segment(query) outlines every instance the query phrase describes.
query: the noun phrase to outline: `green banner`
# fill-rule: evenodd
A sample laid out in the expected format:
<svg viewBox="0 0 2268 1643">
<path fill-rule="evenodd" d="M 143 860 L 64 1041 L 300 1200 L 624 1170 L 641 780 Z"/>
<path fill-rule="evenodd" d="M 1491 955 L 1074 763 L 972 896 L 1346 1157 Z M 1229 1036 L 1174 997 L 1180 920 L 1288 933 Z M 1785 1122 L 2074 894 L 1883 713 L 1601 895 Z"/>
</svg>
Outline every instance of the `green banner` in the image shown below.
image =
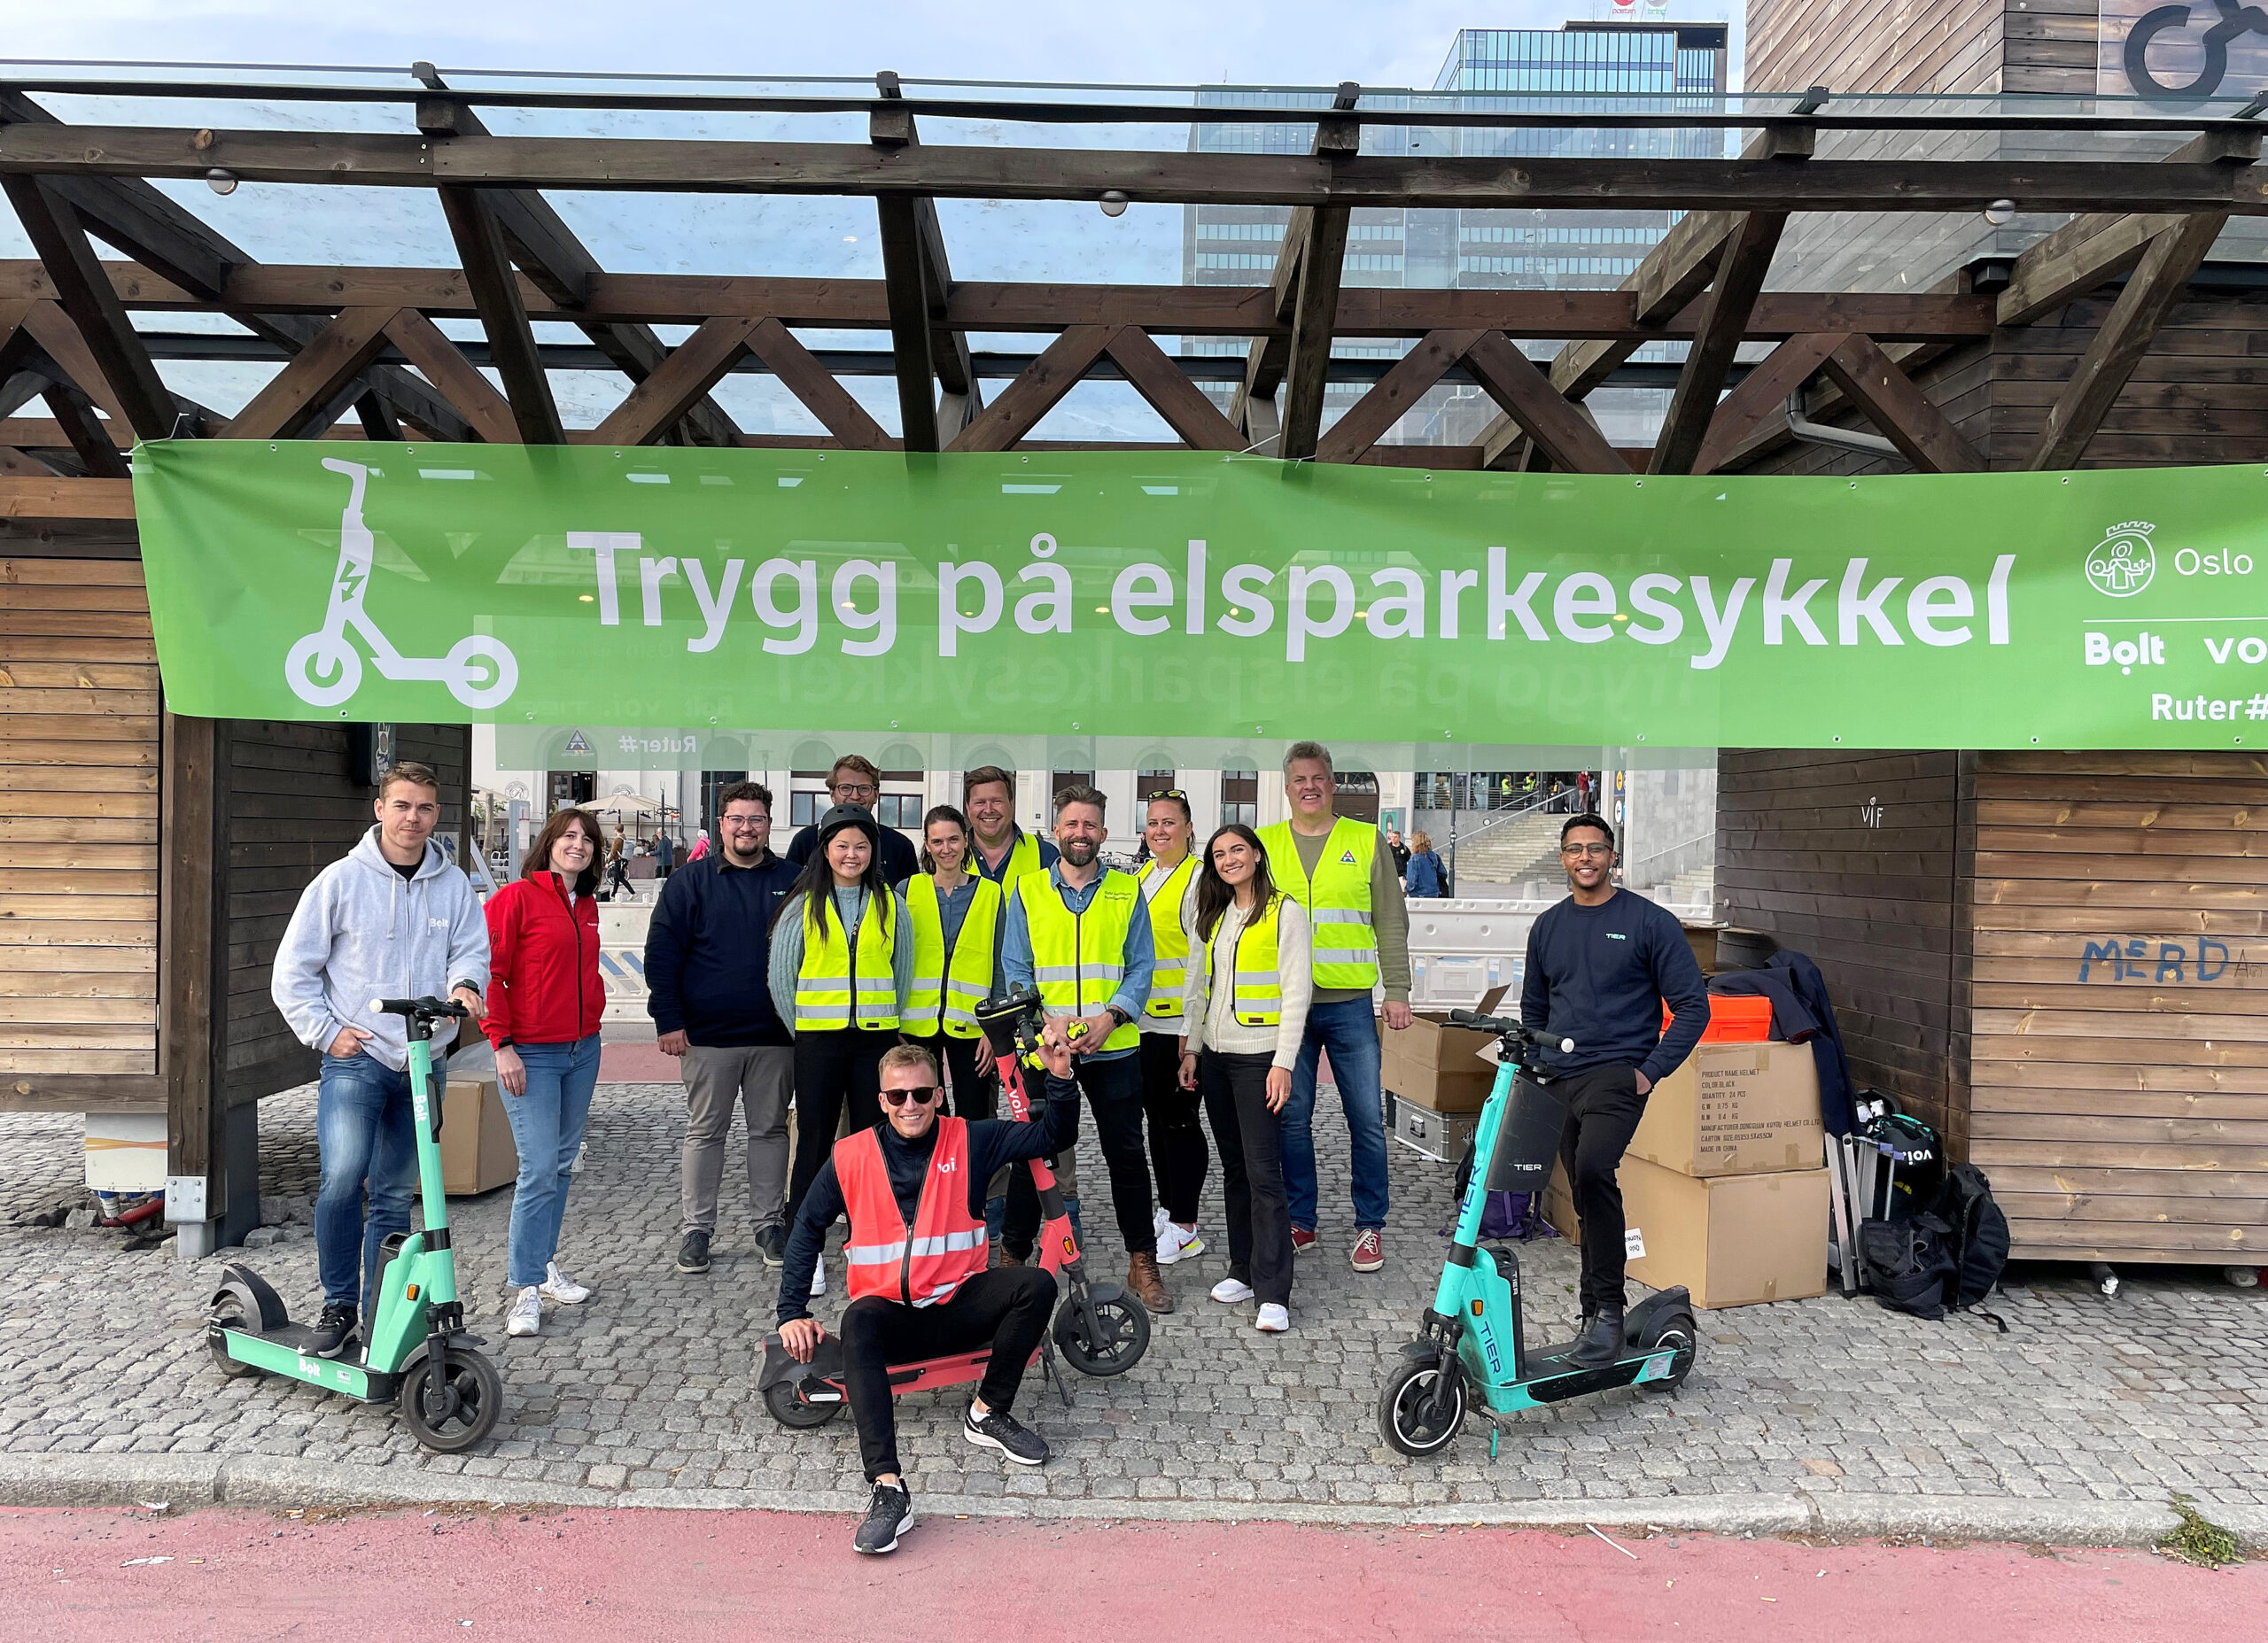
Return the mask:
<svg viewBox="0 0 2268 1643">
<path fill-rule="evenodd" d="M 2228 748 L 2268 740 L 2268 473 L 2258 468 L 1833 478 L 1674 478 L 1498 474 L 1293 463 L 1189 452 L 969 454 L 198 440 L 143 446 L 134 456 L 137 515 L 165 686 L 175 711 L 218 717 L 1010 735 L 1248 737 L 1678 747 Z"/>
</svg>

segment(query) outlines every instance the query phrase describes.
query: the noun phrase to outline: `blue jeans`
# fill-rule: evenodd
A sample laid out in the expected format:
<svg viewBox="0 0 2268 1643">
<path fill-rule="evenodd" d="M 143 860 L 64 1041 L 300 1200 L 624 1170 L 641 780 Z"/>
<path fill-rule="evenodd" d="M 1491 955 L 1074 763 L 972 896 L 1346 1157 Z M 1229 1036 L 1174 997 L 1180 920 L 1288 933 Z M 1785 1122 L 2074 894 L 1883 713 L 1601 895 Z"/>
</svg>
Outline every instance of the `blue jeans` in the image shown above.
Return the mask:
<svg viewBox="0 0 2268 1643">
<path fill-rule="evenodd" d="M 1381 1097 L 1381 1053 L 1371 1000 L 1364 997 L 1310 1006 L 1302 1044 L 1293 1072 L 1291 1097 L 1281 1113 L 1282 1161 L 1292 1225 L 1311 1230 L 1317 1225 L 1318 1187 L 1312 1130 L 1320 1053 L 1328 1052 L 1350 1135 L 1354 1205 L 1357 1228 L 1383 1228 L 1388 1208 L 1387 1157 Z"/>
<path fill-rule="evenodd" d="M 502 1097 L 520 1160 L 509 1230 L 508 1282 L 516 1289 L 542 1284 L 556 1250 L 574 1163 L 579 1151 L 598 1074 L 601 1048 L 599 1035 L 561 1043 L 516 1045 L 526 1071 L 524 1095 Z"/>
<path fill-rule="evenodd" d="M 417 1189 L 417 1160 L 408 1072 L 392 1069 L 364 1053 L 341 1058 L 324 1053 L 320 1074 L 317 1120 L 321 1177 L 314 1219 L 324 1302 L 358 1306 L 376 1287 L 380 1249 L 385 1236 L 411 1227 L 411 1205 Z M 445 1086 L 445 1062 L 435 1057 L 434 1094 Z"/>
</svg>

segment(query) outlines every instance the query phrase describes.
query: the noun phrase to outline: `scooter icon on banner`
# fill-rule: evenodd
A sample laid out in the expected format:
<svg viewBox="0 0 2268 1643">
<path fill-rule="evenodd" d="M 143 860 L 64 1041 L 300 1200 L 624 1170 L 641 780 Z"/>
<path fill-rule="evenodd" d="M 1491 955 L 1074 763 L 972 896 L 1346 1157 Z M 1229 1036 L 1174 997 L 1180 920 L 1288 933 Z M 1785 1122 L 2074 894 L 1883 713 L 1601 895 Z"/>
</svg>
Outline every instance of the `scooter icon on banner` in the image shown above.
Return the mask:
<svg viewBox="0 0 2268 1643">
<path fill-rule="evenodd" d="M 517 680 L 517 661 L 509 648 L 493 637 L 475 634 L 461 639 L 441 659 L 405 658 L 368 616 L 362 602 L 375 558 L 375 539 L 361 514 L 369 469 L 364 464 L 325 457 L 321 465 L 348 478 L 352 488 L 342 513 L 340 553 L 322 628 L 297 640 L 285 660 L 286 682 L 299 699 L 316 707 L 336 706 L 353 697 L 361 681 L 362 656 L 346 635 L 350 627 L 361 637 L 380 674 L 389 680 L 433 680 L 444 683 L 458 701 L 473 709 L 493 708 L 510 697 Z"/>
</svg>

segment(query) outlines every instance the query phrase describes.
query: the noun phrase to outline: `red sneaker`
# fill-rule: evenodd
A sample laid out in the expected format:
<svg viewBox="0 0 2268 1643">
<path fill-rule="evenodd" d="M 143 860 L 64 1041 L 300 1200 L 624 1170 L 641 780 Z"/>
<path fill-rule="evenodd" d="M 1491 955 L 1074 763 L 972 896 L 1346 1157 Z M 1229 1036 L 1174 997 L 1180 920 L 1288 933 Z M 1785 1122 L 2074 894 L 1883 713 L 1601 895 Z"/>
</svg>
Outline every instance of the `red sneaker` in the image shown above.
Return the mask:
<svg viewBox="0 0 2268 1643">
<path fill-rule="evenodd" d="M 1375 1272 L 1383 1267 L 1383 1232 L 1378 1228 L 1363 1228 L 1358 1235 L 1350 1251 L 1350 1261 L 1353 1270 L 1359 1273 Z"/>
<path fill-rule="evenodd" d="M 1315 1230 L 1293 1225 L 1291 1235 L 1294 1255 L 1307 1252 L 1317 1246 L 1318 1240 Z"/>
</svg>

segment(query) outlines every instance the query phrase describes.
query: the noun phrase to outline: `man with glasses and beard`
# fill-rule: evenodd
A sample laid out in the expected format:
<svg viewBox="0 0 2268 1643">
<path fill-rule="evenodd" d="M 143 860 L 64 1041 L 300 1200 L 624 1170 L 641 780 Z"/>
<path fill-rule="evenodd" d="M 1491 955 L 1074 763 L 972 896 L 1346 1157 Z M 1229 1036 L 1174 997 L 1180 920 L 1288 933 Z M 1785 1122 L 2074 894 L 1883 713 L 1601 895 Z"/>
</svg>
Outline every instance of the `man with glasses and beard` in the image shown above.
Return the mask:
<svg viewBox="0 0 2268 1643">
<path fill-rule="evenodd" d="M 867 1555 L 890 1553 L 914 1519 L 897 1449 L 889 1366 L 990 1348 L 990 1362 L 964 1421 L 964 1439 L 1029 1467 L 1048 1460 L 1048 1445 L 1009 1414 L 1023 1373 L 1048 1324 L 1057 1295 L 1054 1274 L 1038 1265 L 987 1268 L 984 1186 L 994 1171 L 1012 1161 L 1044 1158 L 1071 1143 L 1079 1101 L 1064 1023 L 1050 1021 L 1040 1049 L 1046 1069 L 1044 1106 L 1032 1121 L 942 1118 L 938 1067 L 923 1048 L 900 1044 L 883 1054 L 880 1076 L 882 1122 L 838 1141 L 803 1199 L 788 1252 L 778 1309 L 781 1343 L 797 1360 L 808 1362 L 826 1331 L 808 1311 L 808 1293 L 826 1233 L 839 1215 L 850 1218 L 846 1258 L 850 1301 L 841 1320 L 849 1398 L 872 1498 L 853 1548 Z"/>
<path fill-rule="evenodd" d="M 1586 812 L 1570 818 L 1562 827 L 1561 856 L 1571 894 L 1535 920 L 1528 942 L 1520 1009 L 1523 1024 L 1553 1042 L 1572 1038 L 1573 1051 L 1545 1050 L 1542 1061 L 1566 1110 L 1559 1151 L 1581 1228 L 1581 1333 L 1570 1361 L 1581 1366 L 1604 1365 L 1618 1355 L 1624 1328 L 1625 1224 L 1617 1170 L 1654 1084 L 1675 1072 L 1697 1045 L 1709 1019 L 1705 984 L 1679 920 L 1650 900 L 1613 885 L 1615 851 L 1612 830 L 1600 816 Z M 1674 1014 L 1666 1032 L 1661 1027 L 1665 999 Z"/>
<path fill-rule="evenodd" d="M 878 768 L 863 756 L 850 754 L 837 759 L 828 775 L 828 791 L 833 806 L 851 806 L 874 818 L 881 795 L 881 776 Z M 916 848 L 898 828 L 877 824 L 882 875 L 886 883 L 897 885 L 920 871 Z M 786 853 L 786 861 L 800 870 L 819 847 L 819 825 L 815 822 L 799 830 Z"/>
</svg>

